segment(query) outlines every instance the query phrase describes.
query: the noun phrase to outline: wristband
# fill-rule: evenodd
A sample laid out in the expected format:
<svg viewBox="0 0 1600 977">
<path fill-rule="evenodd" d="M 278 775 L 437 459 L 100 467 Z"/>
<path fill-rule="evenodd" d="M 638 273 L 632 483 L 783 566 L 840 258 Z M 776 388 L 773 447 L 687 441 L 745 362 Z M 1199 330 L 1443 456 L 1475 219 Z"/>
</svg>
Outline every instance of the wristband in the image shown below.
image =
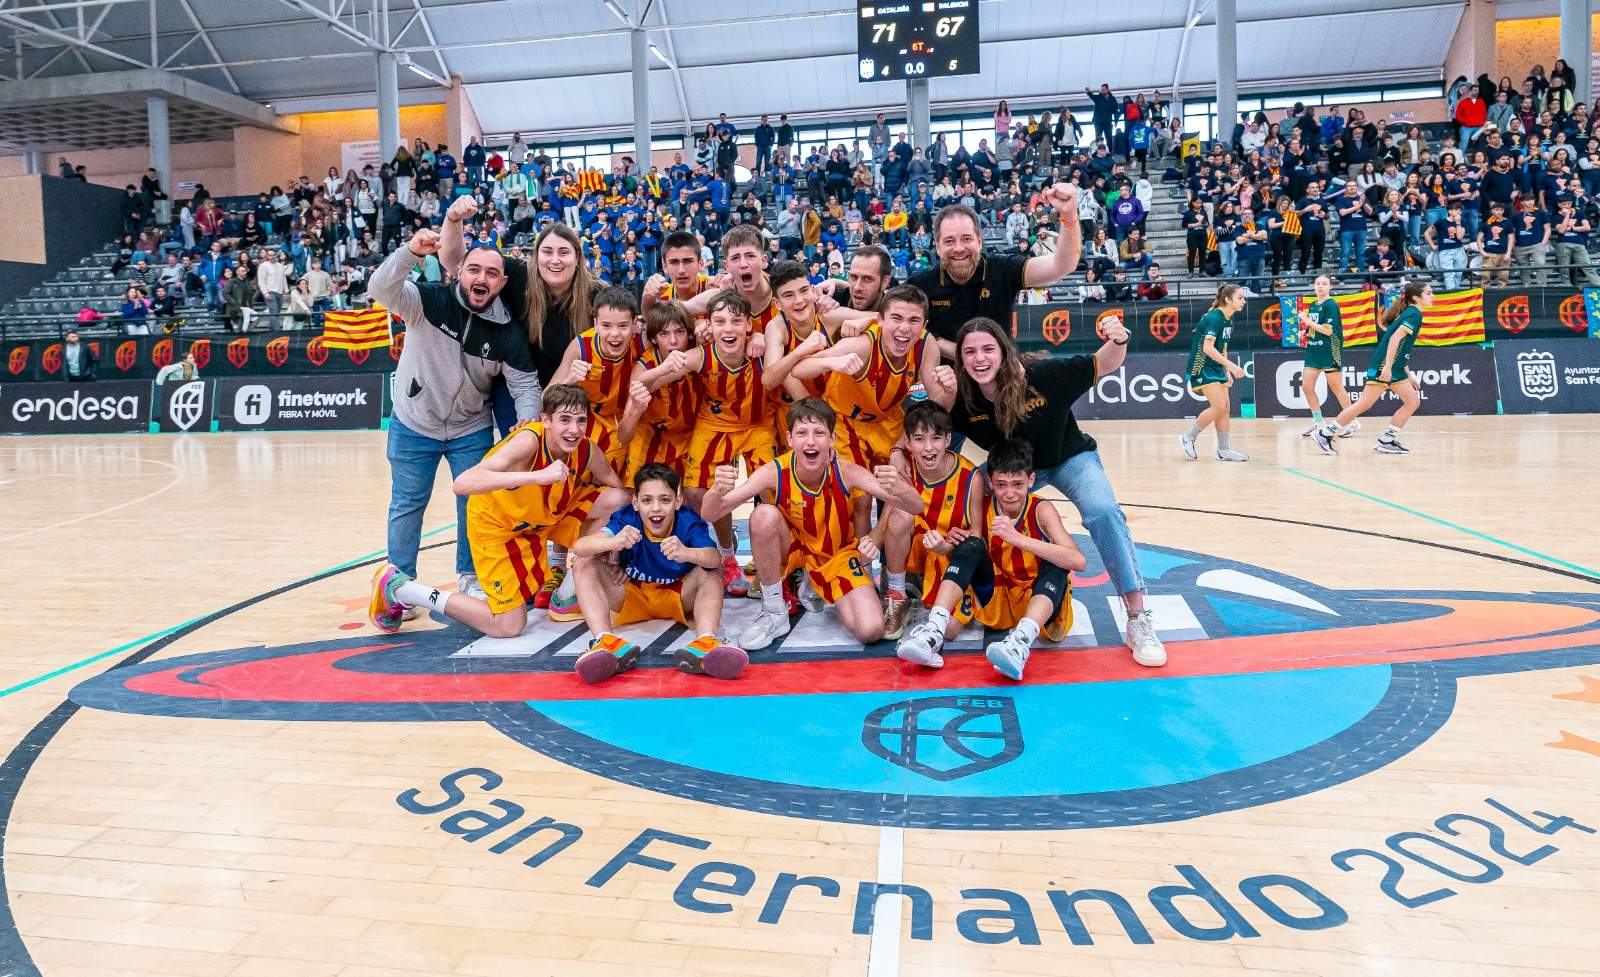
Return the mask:
<svg viewBox="0 0 1600 977">
<path fill-rule="evenodd" d="M 1127 345 L 1130 339 L 1125 339 L 1120 341 L 1112 341 L 1114 345 L 1123 346 Z"/>
</svg>

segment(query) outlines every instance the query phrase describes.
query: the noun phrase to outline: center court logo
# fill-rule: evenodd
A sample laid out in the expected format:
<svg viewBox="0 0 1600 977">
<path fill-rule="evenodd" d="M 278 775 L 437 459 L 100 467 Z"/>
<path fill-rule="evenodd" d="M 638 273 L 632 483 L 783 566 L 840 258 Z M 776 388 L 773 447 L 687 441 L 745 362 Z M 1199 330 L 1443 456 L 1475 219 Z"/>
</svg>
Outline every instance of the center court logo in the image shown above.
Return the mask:
<svg viewBox="0 0 1600 977">
<path fill-rule="evenodd" d="M 1518 382 L 1521 393 L 1530 399 L 1544 400 L 1555 397 L 1559 392 L 1559 381 L 1554 354 L 1547 351 L 1533 350 L 1519 353 L 1516 357 Z"/>
<path fill-rule="evenodd" d="M 458 625 L 288 645 L 209 651 L 115 669 L 78 685 L 71 698 L 85 707 L 149 715 L 243 720 L 345 722 L 481 722 L 559 762 L 632 786 L 725 807 L 838 822 L 963 830 L 1040 830 L 1158 823 L 1262 805 L 1336 786 L 1392 762 L 1428 740 L 1450 718 L 1460 678 L 1600 662 L 1600 595 L 1335 591 L 1267 570 L 1184 550 L 1141 546 L 1151 606 L 1172 658 L 1166 669 L 1142 669 L 1121 645 L 1122 606 L 1097 562 L 1075 583 L 1073 630 L 1058 647 L 1036 649 L 1022 685 L 999 679 L 980 653 L 988 634 L 972 629 L 950 642 L 942 671 L 920 670 L 894 659 L 892 643 L 853 644 L 831 614 L 803 616 L 778 647 L 760 652 L 739 681 L 716 682 L 675 672 L 673 650 L 695 636 L 679 626 L 632 635 L 646 652 L 638 668 L 597 686 L 585 686 L 571 671 L 584 630 L 538 620 L 520 639 L 486 640 Z M 755 602 L 731 602 L 725 623 L 737 627 Z"/>
</svg>

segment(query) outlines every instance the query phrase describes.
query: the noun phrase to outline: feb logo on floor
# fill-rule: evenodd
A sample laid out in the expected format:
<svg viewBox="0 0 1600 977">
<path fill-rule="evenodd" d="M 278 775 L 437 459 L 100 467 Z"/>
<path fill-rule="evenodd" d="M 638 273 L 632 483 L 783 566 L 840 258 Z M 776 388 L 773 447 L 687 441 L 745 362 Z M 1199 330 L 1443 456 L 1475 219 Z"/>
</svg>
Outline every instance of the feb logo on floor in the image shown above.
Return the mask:
<svg viewBox="0 0 1600 977">
<path fill-rule="evenodd" d="M 1450 717 L 1459 678 L 1600 662 L 1600 595 L 1334 591 L 1277 573 L 1198 553 L 1146 546 L 1140 556 L 1171 663 L 1158 671 L 1134 665 L 1119 640 L 1126 618 L 1100 567 L 1093 564 L 1074 588 L 1074 627 L 1059 646 L 1035 653 L 1023 685 L 1000 678 L 983 658 L 981 630 L 950 643 L 946 667 L 936 673 L 897 662 L 891 644 L 853 645 L 830 613 L 803 617 L 779 646 L 756 654 L 742 679 L 718 683 L 674 671 L 674 651 L 694 636 L 665 622 L 626 631 L 645 651 L 640 667 L 597 686 L 585 686 L 571 670 L 587 632 L 536 618 L 518 639 L 484 639 L 456 625 L 383 635 L 208 652 L 112 670 L 74 688 L 73 701 L 91 708 L 152 715 L 276 721 L 481 721 L 555 760 L 640 788 L 735 808 L 851 823 L 975 830 L 1040 830 L 1154 823 L 1255 806 L 1337 785 L 1394 761 L 1427 740 Z M 755 602 L 734 601 L 725 616 L 731 629 L 756 612 Z"/>
</svg>

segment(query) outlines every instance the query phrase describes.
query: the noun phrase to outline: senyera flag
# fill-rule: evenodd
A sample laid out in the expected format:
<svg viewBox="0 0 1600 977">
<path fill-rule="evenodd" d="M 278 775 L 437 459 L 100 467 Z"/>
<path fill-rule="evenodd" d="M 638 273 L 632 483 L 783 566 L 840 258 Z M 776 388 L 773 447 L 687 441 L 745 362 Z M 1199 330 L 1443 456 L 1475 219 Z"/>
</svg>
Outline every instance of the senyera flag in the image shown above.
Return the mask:
<svg viewBox="0 0 1600 977">
<path fill-rule="evenodd" d="M 324 314 L 323 345 L 333 349 L 356 350 L 388 347 L 391 340 L 388 312 L 380 306 L 375 305 L 369 310 L 330 311 Z"/>
<path fill-rule="evenodd" d="M 1483 288 L 1476 288 L 1436 294 L 1432 306 L 1424 310 L 1422 326 L 1416 341 L 1417 345 L 1438 346 L 1485 341 L 1486 333 L 1483 312 Z"/>
<path fill-rule="evenodd" d="M 1370 290 L 1331 296 L 1339 307 L 1344 346 L 1376 343 L 1377 337 L 1376 293 Z M 1314 300 L 1314 296 L 1300 296 L 1296 303 L 1296 319 L 1308 309 Z M 1304 346 L 1304 336 L 1295 344 Z M 1285 328 L 1286 336 L 1288 328 L 1286 324 Z"/>
</svg>

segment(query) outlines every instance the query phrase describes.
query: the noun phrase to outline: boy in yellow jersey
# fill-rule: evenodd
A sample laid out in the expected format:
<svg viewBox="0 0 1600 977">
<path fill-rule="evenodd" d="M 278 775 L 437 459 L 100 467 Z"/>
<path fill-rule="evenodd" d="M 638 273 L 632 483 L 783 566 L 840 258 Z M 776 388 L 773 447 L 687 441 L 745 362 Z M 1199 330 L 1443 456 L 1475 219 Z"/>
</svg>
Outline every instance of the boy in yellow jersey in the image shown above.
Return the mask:
<svg viewBox="0 0 1600 977">
<path fill-rule="evenodd" d="M 780 581 L 800 569 L 821 601 L 833 605 L 849 634 L 864 645 L 883 638 L 884 619 L 866 567 L 878 551 L 871 537 L 858 540 L 851 518 L 851 498 L 865 494 L 912 514 L 921 510 L 921 499 L 889 465 L 870 472 L 838 457 L 834 448 L 835 413 L 824 401 L 806 397 L 792 406 L 788 415 L 791 450 L 736 485 L 737 473 L 731 465 L 718 467 L 712 489 L 705 495 L 703 516 L 717 518 L 759 495 L 773 497 L 775 502 L 756 504 L 749 521 L 753 553 L 761 586 L 762 611 L 738 642 L 748 651 L 763 649 L 790 630 L 789 616 Z"/>
<path fill-rule="evenodd" d="M 948 412 L 931 400 L 921 400 L 906 407 L 904 424 L 905 442 L 891 453 L 892 462 L 922 498 L 923 509 L 914 517 L 893 508 L 886 511 L 873 532 L 883 551 L 885 578 L 884 609 L 887 639 L 901 638 L 909 611 L 905 585 L 907 572 L 919 575 L 923 605 L 931 609 L 935 605 L 938 584 L 949 564 L 950 553 L 961 542 L 980 531 L 986 499 L 983 481 L 975 464 L 957 452 L 951 451 L 952 420 Z M 971 615 L 962 616 L 959 606 L 954 613 L 964 625 Z"/>
<path fill-rule="evenodd" d="M 580 539 L 573 547 L 573 555 L 580 558 L 576 570 L 579 601 L 593 639 L 590 650 L 577 659 L 576 671 L 585 682 L 595 683 L 637 664 L 639 647 L 609 632 L 611 628 L 649 620 L 668 620 L 696 627 L 701 637 L 677 653 L 679 670 L 729 679 L 739 676 L 749 659 L 744 651 L 723 644 L 717 637 L 723 605 L 719 552 L 708 525 L 696 512 L 682 505 L 681 478 L 665 465 L 648 464 L 636 474 L 634 503 L 618 509 L 599 533 Z M 602 568 L 599 557 L 614 553 L 623 575 L 621 581 Z"/>
<path fill-rule="evenodd" d="M 879 316 L 880 329 L 838 342 L 829 353 L 814 355 L 795 367 L 793 376 L 802 382 L 826 374 L 824 398 L 841 418 L 836 436 L 839 455 L 869 470 L 888 463 L 890 453 L 902 434 L 905 402 L 915 384 L 937 391 L 938 343 L 926 330 L 928 299 L 916 286 L 900 285 L 886 291 Z M 870 506 L 863 500 L 854 514 L 857 532 L 865 534 L 871 526 Z"/>
<path fill-rule="evenodd" d="M 948 566 L 927 619 L 903 638 L 896 649 L 898 658 L 934 668 L 942 667 L 941 647 L 963 626 L 954 613 L 971 605 L 973 619 L 992 629 L 1010 629 L 1005 637 L 988 645 L 985 655 L 998 672 L 1020 682 L 1033 643 L 1042 631 L 1050 640 L 1061 640 L 1070 629 L 1072 614 L 1069 573 L 1085 568 L 1086 560 L 1068 535 L 1053 505 L 1032 492 L 1034 476 L 1031 444 L 1013 439 L 997 445 L 988 457 L 987 468 L 992 500 L 984 509 L 984 536 L 968 536 L 950 550 Z"/>
<path fill-rule="evenodd" d="M 547 541 L 570 547 L 581 536 L 595 531 L 630 499 L 599 450 L 587 439 L 588 397 L 577 385 L 557 384 L 544 391 L 540 420 L 518 425 L 477 464 L 454 480 L 455 493 L 467 496 L 467 529 L 474 565 L 486 595 L 484 599 L 438 591 L 415 582 L 390 563 L 376 573 L 368 616 L 382 631 L 395 632 L 407 606 L 426 606 L 494 638 L 519 636 L 526 626 L 526 609 L 546 576 L 544 548 Z M 551 608 L 564 602 L 564 592 L 558 589 Z M 562 589 L 574 588 L 570 576 Z M 575 608 L 571 593 L 564 603 Z"/>
<path fill-rule="evenodd" d="M 769 463 L 776 453 L 769 394 L 761 383 L 762 362 L 749 356 L 750 307 L 743 297 L 729 288 L 718 292 L 709 303 L 711 341 L 687 352 L 673 352 L 658 366 L 639 379 L 652 393 L 671 381 L 690 376 L 700 399 L 686 461 L 686 496 L 691 506 L 704 513 L 701 504 L 718 467 L 743 461 L 752 472 Z M 726 593 L 730 596 L 748 596 L 748 583 L 735 555 L 735 541 L 731 516 L 707 520 L 716 523 L 723 560 Z"/>
<path fill-rule="evenodd" d="M 713 280 L 713 284 L 724 284 L 742 296 L 751 307 L 753 327 L 757 333 L 763 333 L 768 323 L 779 315 L 779 307 L 767 277 L 767 249 L 760 231 L 753 225 L 740 224 L 726 232 L 720 242 L 720 254 L 725 273 Z M 697 319 L 708 314 L 710 297 L 705 291 L 685 302 L 691 316 Z M 837 303 L 830 302 L 823 304 L 830 309 Z"/>
<path fill-rule="evenodd" d="M 673 351 L 686 352 L 692 348 L 693 323 L 681 303 L 669 300 L 657 303 L 645 315 L 646 347 L 638 362 L 629 403 L 619 426 L 619 435 L 628 447 L 628 477 L 635 475 L 647 464 L 663 464 L 681 477 L 685 474 L 688 448 L 698 408 L 698 393 L 692 379 L 687 376 L 667 383 L 652 393 L 638 378 L 659 367 Z"/>
<path fill-rule="evenodd" d="M 612 285 L 600 290 L 593 301 L 593 326 L 571 340 L 554 375 L 557 382 L 579 385 L 590 398 L 588 438 L 599 447 L 611 467 L 620 476 L 625 470 L 629 451 L 618 431 L 629 397 L 633 380 L 638 375 L 637 362 L 646 350 L 637 328 L 639 305 L 630 291 Z"/>
<path fill-rule="evenodd" d="M 787 436 L 787 406 L 806 396 L 822 398 L 828 376 L 820 375 L 804 382 L 791 378 L 792 371 L 802 360 L 831 346 L 841 337 L 861 335 L 876 318 L 875 312 L 856 312 L 846 308 L 836 308 L 825 314 L 817 312 L 817 294 L 804 265 L 793 261 L 781 261 L 773 264 L 769 280 L 781 313 L 766 326 L 763 384 L 768 390 L 777 391 L 780 399 L 775 428 L 781 444 Z"/>
<path fill-rule="evenodd" d="M 646 314 L 658 303 L 668 301 L 686 302 L 707 291 L 712 290 L 701 255 L 701 244 L 694 232 L 681 230 L 666 235 L 661 248 L 661 271 L 646 281 L 643 291 L 642 305 Z"/>
</svg>

